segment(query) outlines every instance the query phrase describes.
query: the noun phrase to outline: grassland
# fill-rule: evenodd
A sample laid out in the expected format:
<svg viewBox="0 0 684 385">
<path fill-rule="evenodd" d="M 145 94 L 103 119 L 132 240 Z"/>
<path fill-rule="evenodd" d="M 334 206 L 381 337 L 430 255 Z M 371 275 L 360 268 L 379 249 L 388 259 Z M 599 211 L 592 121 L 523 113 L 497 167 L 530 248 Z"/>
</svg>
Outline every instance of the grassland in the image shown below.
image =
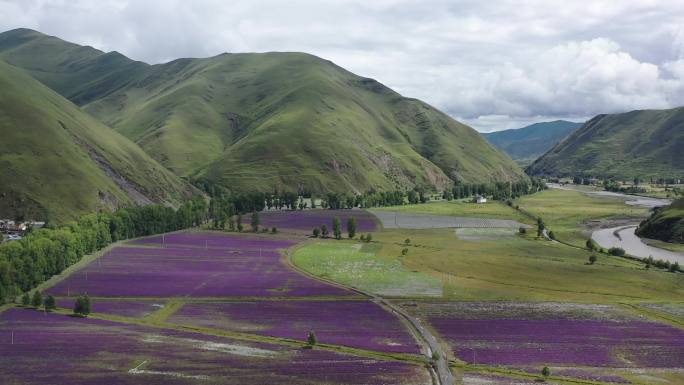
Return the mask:
<svg viewBox="0 0 684 385">
<path fill-rule="evenodd" d="M 520 300 L 594 302 L 641 301 L 649 299 L 676 301 L 684 294 L 684 284 L 678 275 L 645 270 L 641 264 L 615 257 L 601 256 L 595 265 L 588 265 L 588 252 L 556 243 L 538 240 L 533 236 L 501 237 L 493 240 L 482 237 L 476 241 L 459 240 L 452 229 L 426 230 L 387 230 L 374 234 L 375 246 L 366 246 L 364 252 L 354 250 L 354 244 L 331 240 L 303 246 L 294 253 L 294 261 L 297 266 L 319 276 L 374 291 L 388 284 L 405 284 L 397 270 L 439 280 L 445 300 Z M 359 268 L 373 266 L 372 273 L 358 273 Z M 396 296 L 417 297 L 409 292 L 395 292 Z M 405 246 L 409 250 L 406 256 L 401 255 Z M 403 244 L 406 239 L 410 239 L 410 246 Z"/>
<path fill-rule="evenodd" d="M 621 219 L 630 218 L 643 219 L 649 214 L 646 208 L 626 205 L 622 199 L 596 196 L 589 196 L 580 192 L 554 189 L 550 189 L 539 193 L 523 197 L 516 202 L 521 208 L 534 216 L 543 218 L 547 227 L 554 232 L 557 239 L 583 248 L 586 241 L 589 237 L 588 226 L 590 222 L 609 219 Z"/>
</svg>

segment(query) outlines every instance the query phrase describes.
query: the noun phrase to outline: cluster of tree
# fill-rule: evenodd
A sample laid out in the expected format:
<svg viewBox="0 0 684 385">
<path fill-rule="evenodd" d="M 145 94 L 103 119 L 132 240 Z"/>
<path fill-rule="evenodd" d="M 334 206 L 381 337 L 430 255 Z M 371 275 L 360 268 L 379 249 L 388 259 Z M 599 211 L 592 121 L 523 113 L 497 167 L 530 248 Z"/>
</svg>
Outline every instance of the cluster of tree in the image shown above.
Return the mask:
<svg viewBox="0 0 684 385">
<path fill-rule="evenodd" d="M 89 254 L 101 249 L 113 242 L 120 240 L 178 230 L 199 225 L 207 219 L 207 205 L 203 199 L 188 202 L 176 210 L 158 205 L 127 208 L 110 213 L 99 213 L 86 215 L 77 221 L 71 222 L 59 227 L 51 227 L 33 230 L 21 240 L 0 244 L 0 304 L 20 293 L 25 292 L 80 260 L 83 255 Z"/>
<path fill-rule="evenodd" d="M 492 184 L 456 184 L 452 189 L 450 195 L 448 190 L 443 193 L 443 198 L 448 200 L 455 199 L 460 199 L 467 198 L 478 195 L 485 196 L 490 196 L 495 200 L 501 200 L 514 199 L 524 195 L 532 194 L 547 189 L 546 184 L 540 179 L 531 177 L 530 181 L 510 182 L 499 182 Z"/>
<path fill-rule="evenodd" d="M 56 309 L 56 301 L 54 297 L 50 295 L 44 298 L 40 292 L 36 290 L 31 297 L 28 292 L 24 293 L 21 300 L 21 304 L 26 307 L 31 306 L 37 309 L 43 307 L 45 311 L 50 311 Z"/>
<path fill-rule="evenodd" d="M 655 260 L 651 255 L 645 260 L 646 264 L 646 268 L 651 268 L 649 267 L 654 266 L 661 269 L 665 269 L 671 272 L 678 272 L 682 271 L 682 270 L 678 262 L 670 263 L 669 261 L 659 260 L 661 259 Z"/>
<path fill-rule="evenodd" d="M 340 240 L 342 237 L 341 222 L 339 218 L 335 217 L 333 220 L 332 224 L 333 238 Z M 347 221 L 347 229 L 348 237 L 352 240 L 356 235 L 356 228 L 357 230 L 356 220 L 354 217 L 350 217 Z M 329 231 L 327 225 L 323 224 L 320 228 L 317 227 L 312 230 L 312 234 L 315 238 L 319 237 L 327 238 L 329 235 Z M 368 236 L 361 239 L 368 242 L 373 238 L 369 233 Z"/>
<path fill-rule="evenodd" d="M 85 317 L 89 315 L 91 311 L 91 304 L 90 299 L 88 295 L 82 295 L 77 298 L 74 305 L 73 313 L 80 316 Z"/>
</svg>

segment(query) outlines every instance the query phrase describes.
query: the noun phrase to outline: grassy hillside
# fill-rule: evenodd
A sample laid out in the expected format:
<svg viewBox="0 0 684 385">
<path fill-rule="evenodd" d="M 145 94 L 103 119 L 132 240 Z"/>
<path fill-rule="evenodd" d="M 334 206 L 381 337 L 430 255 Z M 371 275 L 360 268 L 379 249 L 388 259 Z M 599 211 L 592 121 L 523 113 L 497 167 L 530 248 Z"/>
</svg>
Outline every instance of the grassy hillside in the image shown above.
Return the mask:
<svg viewBox="0 0 684 385">
<path fill-rule="evenodd" d="M 15 67 L 0 61 L 0 168 L 0 218 L 23 216 L 27 218 L 46 218 L 55 222 L 73 218 L 83 213 L 101 209 L 111 209 L 126 205 L 143 204 L 154 202 L 174 204 L 191 195 L 194 190 L 147 155 L 135 144 L 81 111 L 78 107 Z"/>
<path fill-rule="evenodd" d="M 489 133 L 484 133 L 483 136 L 491 143 L 508 154 L 511 158 L 515 160 L 520 164 L 526 165 L 531 163 L 583 124 L 560 120 L 556 121 L 537 123 L 518 129 L 512 129 Z"/>
<path fill-rule="evenodd" d="M 637 235 L 643 237 L 662 240 L 668 242 L 680 243 L 684 244 L 684 199 L 680 199 L 673 202 L 669 207 L 658 208 L 651 217 L 641 223 L 637 231 Z"/>
<path fill-rule="evenodd" d="M 297 53 L 226 54 L 204 59 L 181 59 L 160 65 L 148 65 L 127 59 L 116 53 L 106 53 L 72 44 L 28 30 L 16 30 L 0 34 L 0 58 L 30 71 L 37 78 L 140 145 L 150 155 L 179 175 L 210 179 L 234 190 L 308 189 L 314 191 L 364 191 L 372 188 L 381 189 L 409 188 L 416 184 L 433 186 L 439 190 L 456 180 L 468 182 L 485 182 L 526 178 L 523 172 L 505 155 L 489 144 L 474 130 L 457 122 L 421 101 L 405 98 L 374 80 L 360 77 L 318 57 Z"/>
<path fill-rule="evenodd" d="M 573 176 L 593 176 L 605 178 L 631 179 L 637 177 L 642 179 L 657 178 L 676 178 L 684 176 L 684 156 L 680 153 L 684 145 L 684 107 L 666 110 L 646 110 L 610 115 L 600 115 L 590 120 L 528 167 L 526 171 L 532 175 Z"/>
</svg>

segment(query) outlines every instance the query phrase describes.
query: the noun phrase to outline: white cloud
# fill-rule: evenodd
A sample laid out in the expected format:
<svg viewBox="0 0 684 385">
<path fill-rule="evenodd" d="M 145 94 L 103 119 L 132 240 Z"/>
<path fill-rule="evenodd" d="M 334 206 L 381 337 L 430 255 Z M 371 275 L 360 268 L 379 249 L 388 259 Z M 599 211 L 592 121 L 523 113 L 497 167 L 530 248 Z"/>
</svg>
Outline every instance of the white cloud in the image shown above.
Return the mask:
<svg viewBox="0 0 684 385">
<path fill-rule="evenodd" d="M 179 0 L 0 0 L 0 29 L 29 27 L 79 43 L 92 45 L 105 50 L 117 50 L 135 59 L 156 63 L 180 57 L 212 56 L 222 52 L 270 51 L 304 51 L 324 57 L 360 75 L 373 77 L 407 96 L 420 98 L 483 130 L 507 128 L 512 124 L 558 118 L 575 119 L 639 108 L 663 108 L 684 104 L 684 69 L 684 0 L 582 1 L 516 0 L 483 1 L 479 0 L 377 0 L 373 1 L 355 0 L 257 0 L 249 1 L 195 0 L 191 2 Z"/>
</svg>

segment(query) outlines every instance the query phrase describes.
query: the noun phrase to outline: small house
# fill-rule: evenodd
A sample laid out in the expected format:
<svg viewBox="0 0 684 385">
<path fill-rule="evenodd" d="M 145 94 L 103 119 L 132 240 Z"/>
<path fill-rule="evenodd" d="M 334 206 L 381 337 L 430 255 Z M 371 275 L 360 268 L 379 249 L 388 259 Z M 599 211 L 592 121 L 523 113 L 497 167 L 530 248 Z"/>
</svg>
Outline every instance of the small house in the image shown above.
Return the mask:
<svg viewBox="0 0 684 385">
<path fill-rule="evenodd" d="M 478 204 L 482 204 L 487 202 L 487 199 L 483 196 L 479 195 L 474 198 L 473 202 Z"/>
</svg>

